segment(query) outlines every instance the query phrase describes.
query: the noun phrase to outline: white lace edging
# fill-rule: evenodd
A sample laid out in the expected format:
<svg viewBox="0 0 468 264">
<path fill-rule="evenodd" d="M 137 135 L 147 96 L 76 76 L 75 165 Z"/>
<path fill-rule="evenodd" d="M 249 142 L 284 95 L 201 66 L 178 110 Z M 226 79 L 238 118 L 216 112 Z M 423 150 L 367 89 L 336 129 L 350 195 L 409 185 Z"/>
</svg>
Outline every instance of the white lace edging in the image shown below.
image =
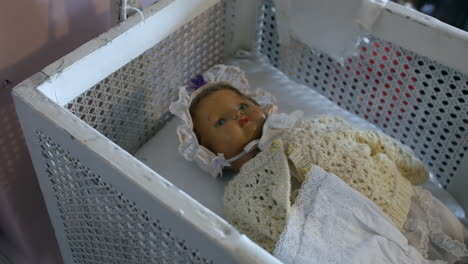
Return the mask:
<svg viewBox="0 0 468 264">
<path fill-rule="evenodd" d="M 421 254 L 424 258 L 428 259 L 429 241 L 429 231 L 426 227 L 425 224 L 418 220 L 414 219 L 407 219 L 407 220 L 404 225 L 404 227 L 406 231 L 409 236 L 413 234 L 418 235 L 418 240 L 417 245 L 413 245 Z"/>
<path fill-rule="evenodd" d="M 287 222 L 274 251 L 274 255 L 285 263 L 303 264 L 310 263 L 374 263 L 377 259 L 384 263 L 405 263 L 422 264 L 435 263 L 439 264 L 444 262 L 427 260 L 413 247 L 409 245 L 406 239 L 386 214 L 371 201 L 345 183 L 335 175 L 327 172 L 316 166 L 312 166 L 308 179 L 304 182 L 295 203 L 292 207 Z"/>
<path fill-rule="evenodd" d="M 214 177 L 221 175 L 224 167 L 231 166 L 222 153 L 216 154 L 204 147 L 200 145 L 193 130 L 193 122 L 189 110 L 190 105 L 192 101 L 206 86 L 205 84 L 194 92 L 190 93 L 187 86 L 183 86 L 179 88 L 179 99 L 171 104 L 169 108 L 171 112 L 182 120 L 182 124 L 177 128 L 177 132 L 179 140 L 179 151 L 186 160 L 195 161 L 199 167 Z M 276 111 L 275 98 L 269 93 L 260 89 L 254 90 L 250 90 L 248 81 L 245 75 L 245 72 L 236 66 L 219 64 L 214 66 L 203 74 L 204 80 L 208 83 L 223 81 L 227 82 L 244 94 L 254 99 L 263 107 L 267 107 L 272 112 Z"/>
<path fill-rule="evenodd" d="M 427 232 L 431 241 L 436 245 L 442 249 L 450 253 L 458 258 L 468 257 L 468 250 L 466 246 L 463 242 L 453 239 L 442 231 L 442 224 L 440 219 L 433 216 L 438 214 L 431 211 L 435 210 L 433 203 L 433 198 L 430 192 L 420 187 L 414 187 L 416 193 L 418 201 L 426 215 L 427 219 Z"/>
</svg>

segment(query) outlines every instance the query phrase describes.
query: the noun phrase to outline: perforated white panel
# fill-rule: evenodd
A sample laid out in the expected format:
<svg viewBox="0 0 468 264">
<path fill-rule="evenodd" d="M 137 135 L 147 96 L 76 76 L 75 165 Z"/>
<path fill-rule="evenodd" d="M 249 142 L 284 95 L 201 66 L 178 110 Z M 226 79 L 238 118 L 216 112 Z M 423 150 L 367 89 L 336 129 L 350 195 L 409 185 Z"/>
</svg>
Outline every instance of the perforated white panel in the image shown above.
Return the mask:
<svg viewBox="0 0 468 264">
<path fill-rule="evenodd" d="M 237 1 L 239 0 L 228 0 L 230 1 L 225 1 L 226 5 L 226 26 L 228 27 L 225 29 L 231 33 L 232 29 L 235 27 L 236 19 L 236 11 Z M 232 41 L 233 37 L 233 34 L 229 34 L 226 36 L 226 40 L 227 42 Z"/>
<path fill-rule="evenodd" d="M 271 63 L 296 81 L 303 83 L 320 92 L 343 108 L 379 126 L 383 131 L 410 146 L 427 165 L 445 187 L 449 184 L 464 154 L 468 148 L 468 109 L 466 101 L 468 97 L 468 77 L 452 69 L 395 45 L 369 36 L 359 47 L 359 54 L 355 57 L 347 59 L 343 67 L 328 56 L 295 41 L 288 47 L 280 47 L 276 27 L 276 11 L 271 0 L 264 0 L 260 8 L 261 13 L 258 26 L 258 49 L 260 53 L 266 55 Z"/>
<path fill-rule="evenodd" d="M 188 23 L 154 47 L 150 49 L 118 70 L 78 97 L 67 105 L 68 109 L 77 116 L 128 151 L 133 152 L 156 133 L 156 131 L 172 116 L 167 112 L 170 103 L 176 99 L 179 87 L 187 82 L 197 74 L 203 72 L 212 66 L 221 62 L 224 55 L 226 12 L 226 3 L 221 1 Z"/>
<path fill-rule="evenodd" d="M 214 263 L 205 258 L 196 250 L 189 248 L 183 239 L 177 237 L 157 219 L 150 217 L 147 212 L 141 209 L 132 201 L 84 165 L 69 152 L 56 143 L 41 131 L 37 130 L 36 133 L 38 142 L 42 150 L 43 162 L 47 168 L 46 172 L 54 193 L 50 195 L 55 197 L 56 203 L 73 259 L 75 263 Z"/>
</svg>

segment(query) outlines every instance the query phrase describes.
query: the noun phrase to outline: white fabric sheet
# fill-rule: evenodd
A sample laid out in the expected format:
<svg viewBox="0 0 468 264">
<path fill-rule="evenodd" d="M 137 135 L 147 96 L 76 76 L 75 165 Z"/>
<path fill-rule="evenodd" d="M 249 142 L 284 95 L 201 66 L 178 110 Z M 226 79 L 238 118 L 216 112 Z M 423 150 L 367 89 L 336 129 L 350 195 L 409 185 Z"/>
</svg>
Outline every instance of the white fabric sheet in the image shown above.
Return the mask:
<svg viewBox="0 0 468 264">
<path fill-rule="evenodd" d="M 312 166 L 309 178 L 303 185 L 295 203 L 292 207 L 286 228 L 281 237 L 273 254 L 285 263 L 303 264 L 324 263 L 357 263 L 361 264 L 370 263 L 390 263 L 394 264 L 407 263 L 442 263 L 425 260 L 416 249 L 409 245 L 407 240 L 395 226 L 387 215 L 369 199 L 349 186 L 336 176 L 323 170 L 316 166 Z"/>
</svg>

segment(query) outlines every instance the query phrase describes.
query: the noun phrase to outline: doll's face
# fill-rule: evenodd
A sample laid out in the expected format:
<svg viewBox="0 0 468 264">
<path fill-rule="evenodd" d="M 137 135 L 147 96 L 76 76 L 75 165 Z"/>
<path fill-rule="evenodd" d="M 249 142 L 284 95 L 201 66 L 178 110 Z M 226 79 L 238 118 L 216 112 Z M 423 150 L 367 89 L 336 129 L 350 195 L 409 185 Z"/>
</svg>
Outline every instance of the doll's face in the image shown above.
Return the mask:
<svg viewBox="0 0 468 264">
<path fill-rule="evenodd" d="M 198 137 L 199 143 L 215 153 L 223 153 L 226 159 L 231 158 L 242 152 L 243 148 L 250 142 L 261 137 L 263 125 L 266 119 L 266 114 L 264 110 L 252 100 L 233 91 L 228 89 L 220 89 L 212 92 L 201 99 L 192 112 L 194 125 L 194 130 Z M 233 164 L 233 167 L 239 167 Z"/>
</svg>

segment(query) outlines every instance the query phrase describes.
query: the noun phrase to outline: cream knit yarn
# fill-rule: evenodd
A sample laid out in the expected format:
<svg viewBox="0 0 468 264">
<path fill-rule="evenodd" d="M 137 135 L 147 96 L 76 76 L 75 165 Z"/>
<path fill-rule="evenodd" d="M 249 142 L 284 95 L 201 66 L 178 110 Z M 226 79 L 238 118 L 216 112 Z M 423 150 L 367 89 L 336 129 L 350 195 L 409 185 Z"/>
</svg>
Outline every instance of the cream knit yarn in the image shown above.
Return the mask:
<svg viewBox="0 0 468 264">
<path fill-rule="evenodd" d="M 428 178 L 428 172 L 422 163 L 414 157 L 412 152 L 392 138 L 378 132 L 355 128 L 341 119 L 331 116 L 320 116 L 312 120 L 303 122 L 301 126 L 288 130 L 278 139 L 271 144 L 270 149 L 259 154 L 244 165 L 238 175 L 229 182 L 225 191 L 225 212 L 227 220 L 263 247 L 272 252 L 285 225 L 290 208 L 291 170 L 301 183 L 308 177 L 311 164 L 316 165 L 327 171 L 335 174 L 352 187 L 362 193 L 382 209 L 393 221 L 400 230 L 403 225 L 408 213 L 413 192 L 411 184 L 419 184 Z"/>
<path fill-rule="evenodd" d="M 242 166 L 240 173 L 232 180 L 227 185 L 224 198 L 225 214 L 227 220 L 254 241 L 268 251 L 272 252 L 286 224 L 286 218 L 289 214 L 290 208 L 290 177 L 287 157 L 281 148 L 272 147 L 269 151 L 262 152 Z M 271 144 L 276 147 L 276 142 Z"/>
</svg>

